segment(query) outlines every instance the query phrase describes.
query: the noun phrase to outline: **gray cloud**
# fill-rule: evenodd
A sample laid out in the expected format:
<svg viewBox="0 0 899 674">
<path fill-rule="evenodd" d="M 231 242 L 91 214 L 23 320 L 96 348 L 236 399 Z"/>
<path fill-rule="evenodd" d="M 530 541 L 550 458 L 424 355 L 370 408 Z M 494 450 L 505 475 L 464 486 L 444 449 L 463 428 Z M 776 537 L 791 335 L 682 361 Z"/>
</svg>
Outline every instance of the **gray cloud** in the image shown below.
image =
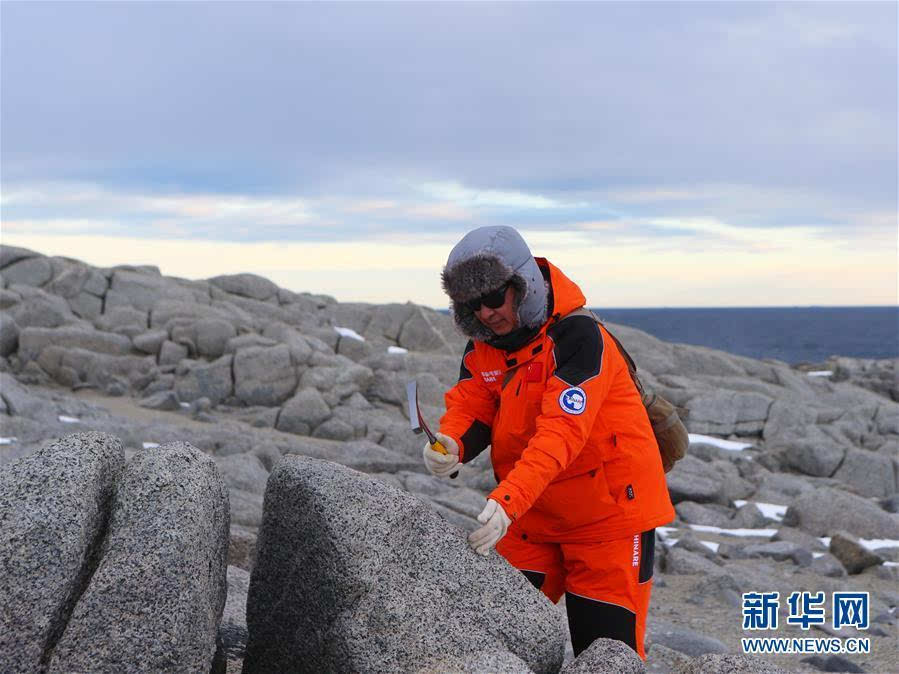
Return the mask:
<svg viewBox="0 0 899 674">
<path fill-rule="evenodd" d="M 623 3 L 421 3 L 59 3 L 4 3 L 2 27 L 2 170 L 6 184 L 49 178 L 90 180 L 126 189 L 298 194 L 312 199 L 351 195 L 408 198 L 402 185 L 451 180 L 474 188 L 513 190 L 595 206 L 586 213 L 569 212 L 569 218 L 596 219 L 608 208 L 628 215 L 675 213 L 729 217 L 746 226 L 803 220 L 846 225 L 848 212 L 896 210 L 897 8 L 893 3 Z M 743 190 L 730 202 L 726 190 L 688 200 L 609 202 L 603 195 L 613 190 L 678 189 L 734 184 Z M 752 199 L 772 192 L 799 196 L 773 210 Z"/>
</svg>

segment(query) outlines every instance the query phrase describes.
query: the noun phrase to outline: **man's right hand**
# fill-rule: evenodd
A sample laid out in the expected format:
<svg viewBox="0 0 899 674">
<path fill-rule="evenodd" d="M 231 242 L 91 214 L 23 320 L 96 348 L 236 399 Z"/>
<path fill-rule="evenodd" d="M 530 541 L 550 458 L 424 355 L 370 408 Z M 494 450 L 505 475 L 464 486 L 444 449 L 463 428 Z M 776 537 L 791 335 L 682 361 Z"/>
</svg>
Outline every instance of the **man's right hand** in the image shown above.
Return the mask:
<svg viewBox="0 0 899 674">
<path fill-rule="evenodd" d="M 431 448 L 430 443 L 426 443 L 423 449 L 423 458 L 426 469 L 433 475 L 440 477 L 448 477 L 454 472 L 458 470 L 459 462 L 459 447 L 455 440 L 448 436 L 439 432 L 435 434 L 438 440 L 444 447 L 448 453 L 443 454 Z"/>
</svg>

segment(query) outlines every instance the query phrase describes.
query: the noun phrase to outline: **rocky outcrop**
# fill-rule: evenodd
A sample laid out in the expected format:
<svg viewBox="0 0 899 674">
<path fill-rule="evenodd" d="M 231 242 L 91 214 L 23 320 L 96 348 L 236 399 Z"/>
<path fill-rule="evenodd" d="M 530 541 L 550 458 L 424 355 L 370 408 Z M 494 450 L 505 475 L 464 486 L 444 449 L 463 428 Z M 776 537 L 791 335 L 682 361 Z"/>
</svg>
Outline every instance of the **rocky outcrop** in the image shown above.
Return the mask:
<svg viewBox="0 0 899 674">
<path fill-rule="evenodd" d="M 129 395 L 143 399 L 145 408 L 159 410 L 185 409 L 201 420 L 210 422 L 214 408 L 227 407 L 256 427 L 269 427 L 288 433 L 338 441 L 367 439 L 386 449 L 412 453 L 410 434 L 402 419 L 405 384 L 410 377 L 421 376 L 422 405 L 437 405 L 431 416 L 442 414 L 442 392 L 451 385 L 457 374 L 456 354 L 464 341 L 453 332 L 448 316 L 412 305 L 339 305 L 328 297 L 288 292 L 259 277 L 244 274 L 197 282 L 164 277 L 151 266 L 94 269 L 71 259 L 47 258 L 23 249 L 8 249 L 15 283 L 3 291 L 2 346 L 8 369 L 22 382 L 41 385 L 54 382 L 73 389 L 91 387 L 110 395 Z M 401 345 L 419 353 L 387 354 L 387 348 Z M 363 342 L 342 335 L 345 328 L 357 329 Z M 373 358 L 376 369 L 357 362 Z M 86 309 L 87 296 L 99 303 Z M 420 351 L 438 349 L 430 357 Z"/>
<path fill-rule="evenodd" d="M 895 360 L 882 360 L 836 357 L 827 362 L 825 366 L 833 370 L 833 381 L 848 381 L 855 385 L 868 389 L 899 403 L 899 369 Z"/>
<path fill-rule="evenodd" d="M 297 372 L 292 361 L 289 347 L 285 343 L 270 347 L 250 346 L 237 350 L 234 359 L 234 377 L 236 385 L 235 394 L 240 401 L 248 405 L 276 406 L 281 404 L 289 398 L 295 390 L 298 382 Z"/>
<path fill-rule="evenodd" d="M 105 534 L 114 485 L 124 463 L 122 443 L 110 436 L 94 432 L 69 436 L 7 466 L 0 473 L 0 604 L 0 671 L 37 671 L 45 668 L 74 608 L 99 560 L 99 550 Z"/>
<path fill-rule="evenodd" d="M 897 486 L 896 475 L 893 462 L 888 454 L 864 449 L 858 449 L 850 447 L 845 453 L 842 463 L 832 474 L 835 479 L 844 484 L 849 486 L 858 494 L 865 497 L 889 497 L 897 493 Z"/>
<path fill-rule="evenodd" d="M 158 269 L 145 267 L 138 269 L 120 268 L 113 270 L 109 277 L 110 285 L 105 295 L 105 308 L 128 307 L 147 312 L 152 311 L 157 304 L 165 300 L 209 304 L 210 302 L 208 291 L 197 285 L 186 282 L 172 281 L 161 276 Z"/>
<path fill-rule="evenodd" d="M 138 664 L 148 671 L 209 672 L 215 651 L 219 623 L 226 596 L 226 568 L 229 520 L 227 491 L 213 461 L 186 443 L 174 443 L 144 453 L 131 460 L 116 484 L 108 531 L 103 542 L 99 563 L 76 606 L 55 649 L 50 664 L 50 671 L 125 671 Z"/>
<path fill-rule="evenodd" d="M 0 311 L 0 357 L 5 358 L 17 350 L 19 346 L 20 329 L 18 325 L 11 315 L 5 312 Z"/>
<path fill-rule="evenodd" d="M 335 671 L 388 671 L 429 670 L 481 671 L 502 665 L 503 670 L 519 659 L 537 673 L 559 670 L 566 628 L 549 604 L 520 574 L 495 557 L 481 558 L 467 548 L 464 532 L 447 524 L 417 499 L 334 463 L 289 457 L 279 463 L 269 479 L 256 563 L 252 573 L 247 608 L 248 639 L 245 672 L 285 670 L 299 662 L 304 669 Z M 427 625 L 441 625 L 439 639 L 429 632 Z M 527 614 L 528 622 L 516 618 Z"/>
<path fill-rule="evenodd" d="M 228 544 L 228 500 L 226 488 L 211 459 L 183 442 L 149 450 L 127 463 L 120 439 L 100 432 L 71 434 L 5 467 L 0 474 L 0 524 L 4 533 L 0 548 L 0 671 L 127 671 L 137 666 L 152 671 L 208 671 L 215 651 L 220 617 L 225 598 L 225 567 Z"/>
<path fill-rule="evenodd" d="M 261 301 L 277 298 L 279 288 L 274 283 L 258 275 L 244 273 L 242 274 L 217 276 L 208 280 L 211 284 L 228 293 Z"/>
<path fill-rule="evenodd" d="M 212 362 L 181 360 L 175 374 L 180 375 L 175 386 L 175 391 L 181 401 L 191 401 L 206 397 L 215 406 L 232 395 L 233 387 L 232 364 L 234 356 L 229 354 L 221 357 Z"/>
</svg>

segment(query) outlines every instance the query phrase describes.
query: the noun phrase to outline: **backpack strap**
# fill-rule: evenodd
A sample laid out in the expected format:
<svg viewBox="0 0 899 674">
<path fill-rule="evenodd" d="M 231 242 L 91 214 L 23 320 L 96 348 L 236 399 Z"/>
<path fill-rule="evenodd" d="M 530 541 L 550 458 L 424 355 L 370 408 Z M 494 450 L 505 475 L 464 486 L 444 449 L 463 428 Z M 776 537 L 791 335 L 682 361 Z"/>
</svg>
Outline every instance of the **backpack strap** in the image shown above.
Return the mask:
<svg viewBox="0 0 899 674">
<path fill-rule="evenodd" d="M 665 472 L 669 472 L 678 460 L 684 457 L 689 445 L 689 434 L 678 413 L 676 407 L 662 397 L 652 392 L 645 392 L 637 373 L 636 364 L 621 343 L 593 312 L 583 307 L 581 307 L 562 318 L 574 315 L 590 316 L 611 336 L 626 362 L 630 376 L 640 395 L 655 437 Z"/>
<path fill-rule="evenodd" d="M 599 325 L 603 327 L 615 343 L 620 353 L 625 360 L 628 368 L 629 373 L 637 389 L 645 403 L 646 394 L 642 384 L 637 374 L 637 368 L 636 363 L 618 339 L 601 320 L 599 317 L 590 310 L 584 307 L 580 307 L 560 318 L 560 321 L 571 316 L 579 315 L 591 317 Z"/>
</svg>

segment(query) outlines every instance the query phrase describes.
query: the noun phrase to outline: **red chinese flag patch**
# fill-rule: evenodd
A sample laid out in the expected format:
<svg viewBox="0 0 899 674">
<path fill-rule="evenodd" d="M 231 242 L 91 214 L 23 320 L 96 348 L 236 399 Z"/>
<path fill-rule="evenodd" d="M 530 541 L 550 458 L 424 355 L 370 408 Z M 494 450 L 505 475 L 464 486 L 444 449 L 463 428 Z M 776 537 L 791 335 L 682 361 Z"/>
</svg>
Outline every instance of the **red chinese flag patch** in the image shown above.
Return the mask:
<svg viewBox="0 0 899 674">
<path fill-rule="evenodd" d="M 528 364 L 526 371 L 526 382 L 538 382 L 542 381 L 542 362 L 533 362 Z"/>
</svg>

